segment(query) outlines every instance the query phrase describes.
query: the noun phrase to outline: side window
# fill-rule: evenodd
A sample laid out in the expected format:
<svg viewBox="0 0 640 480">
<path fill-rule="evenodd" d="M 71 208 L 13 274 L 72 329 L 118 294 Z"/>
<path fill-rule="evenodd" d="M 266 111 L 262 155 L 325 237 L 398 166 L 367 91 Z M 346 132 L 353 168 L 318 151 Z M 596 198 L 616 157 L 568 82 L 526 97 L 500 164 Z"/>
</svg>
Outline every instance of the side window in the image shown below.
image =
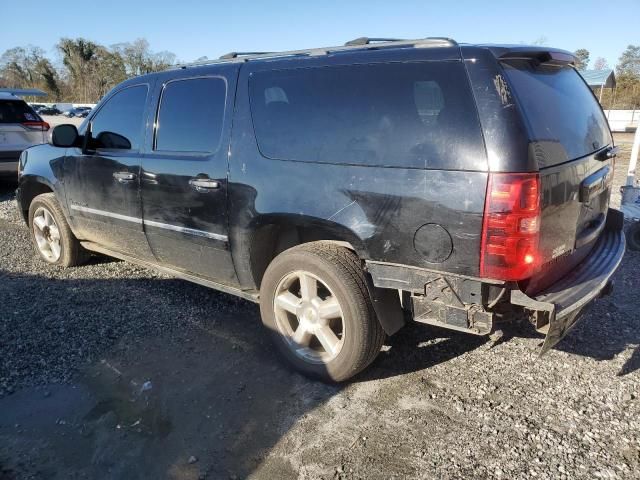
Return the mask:
<svg viewBox="0 0 640 480">
<path fill-rule="evenodd" d="M 128 149 L 135 150 L 139 149 L 142 141 L 143 116 L 148 88 L 144 85 L 140 85 L 123 89 L 110 98 L 99 111 L 91 122 L 94 147 L 100 149 Z"/>
<path fill-rule="evenodd" d="M 218 150 L 221 138 L 223 125 L 226 97 L 226 82 L 220 78 L 195 78 L 169 82 L 165 87 L 161 96 L 157 120 L 155 143 L 155 150 L 160 151 L 185 152 L 205 152 L 212 153 Z"/>
<path fill-rule="evenodd" d="M 330 163 L 404 167 L 415 168 L 476 170 L 486 168 L 486 157 L 476 108 L 462 62 L 414 62 L 400 63 L 317 67 L 254 72 L 248 81 L 253 123 L 258 146 L 263 156 L 276 159 Z"/>
</svg>

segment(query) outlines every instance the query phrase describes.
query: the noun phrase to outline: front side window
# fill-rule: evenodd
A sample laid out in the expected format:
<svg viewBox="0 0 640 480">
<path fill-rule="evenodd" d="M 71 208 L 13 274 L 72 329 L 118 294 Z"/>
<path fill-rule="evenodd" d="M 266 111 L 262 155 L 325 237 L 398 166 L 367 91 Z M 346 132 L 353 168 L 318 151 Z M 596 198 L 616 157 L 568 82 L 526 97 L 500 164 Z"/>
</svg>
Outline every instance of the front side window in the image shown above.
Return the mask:
<svg viewBox="0 0 640 480">
<path fill-rule="evenodd" d="M 110 98 L 99 111 L 91 122 L 92 127 L 91 133 L 95 149 L 113 149 L 136 150 L 140 148 L 142 142 L 143 120 L 144 110 L 148 89 L 146 85 L 141 85 L 123 89 Z"/>
<path fill-rule="evenodd" d="M 330 163 L 440 169 L 481 169 L 486 167 L 486 157 L 475 105 L 462 62 L 420 62 L 320 67 L 258 72 L 252 74 L 249 84 L 252 116 L 259 149 L 264 156 L 277 159 Z"/>
<path fill-rule="evenodd" d="M 195 78 L 169 82 L 165 87 L 161 97 L 157 120 L 155 146 L 155 150 L 159 151 L 212 153 L 218 150 L 221 138 L 223 125 L 226 97 L 226 82 L 220 78 Z"/>
</svg>

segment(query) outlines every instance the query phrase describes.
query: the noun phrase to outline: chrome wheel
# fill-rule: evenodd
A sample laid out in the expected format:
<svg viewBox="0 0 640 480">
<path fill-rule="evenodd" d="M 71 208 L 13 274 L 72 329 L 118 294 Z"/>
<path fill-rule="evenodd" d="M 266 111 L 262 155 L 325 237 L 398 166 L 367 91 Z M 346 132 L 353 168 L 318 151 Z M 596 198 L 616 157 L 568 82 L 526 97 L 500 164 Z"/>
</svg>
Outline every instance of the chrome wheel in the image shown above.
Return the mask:
<svg viewBox="0 0 640 480">
<path fill-rule="evenodd" d="M 33 217 L 33 232 L 39 252 L 50 262 L 56 262 L 60 257 L 61 253 L 60 232 L 57 224 L 53 216 L 49 210 L 44 207 L 39 207 L 36 211 Z"/>
<path fill-rule="evenodd" d="M 282 278 L 277 287 L 273 305 L 276 323 L 279 332 L 295 353 L 304 360 L 316 363 L 326 363 L 337 357 L 343 347 L 345 334 L 345 325 L 342 309 L 337 298 L 325 283 L 311 273 L 304 271 L 295 271 Z"/>
</svg>

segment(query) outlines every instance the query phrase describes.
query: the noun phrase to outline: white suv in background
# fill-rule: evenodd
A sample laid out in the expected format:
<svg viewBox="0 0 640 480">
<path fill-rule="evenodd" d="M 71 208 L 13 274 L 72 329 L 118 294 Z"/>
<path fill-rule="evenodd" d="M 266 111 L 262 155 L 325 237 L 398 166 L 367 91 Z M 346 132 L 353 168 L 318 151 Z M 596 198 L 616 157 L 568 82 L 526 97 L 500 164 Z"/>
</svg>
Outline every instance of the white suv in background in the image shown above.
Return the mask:
<svg viewBox="0 0 640 480">
<path fill-rule="evenodd" d="M 27 103 L 15 95 L 13 91 L 6 89 L 0 92 L 0 179 L 17 178 L 18 160 L 22 151 L 31 146 L 47 142 L 46 134 L 50 127 Z"/>
</svg>

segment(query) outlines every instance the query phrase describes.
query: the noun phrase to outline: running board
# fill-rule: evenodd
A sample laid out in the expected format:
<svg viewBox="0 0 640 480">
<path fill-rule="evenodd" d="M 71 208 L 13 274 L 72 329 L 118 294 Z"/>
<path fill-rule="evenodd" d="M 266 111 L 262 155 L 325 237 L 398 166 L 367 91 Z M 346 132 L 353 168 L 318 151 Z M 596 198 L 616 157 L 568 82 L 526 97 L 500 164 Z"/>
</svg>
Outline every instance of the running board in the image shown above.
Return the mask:
<svg viewBox="0 0 640 480">
<path fill-rule="evenodd" d="M 259 303 L 259 294 L 254 291 L 246 291 L 226 285 L 209 280 L 200 276 L 173 269 L 169 267 L 156 264 L 114 251 L 107 249 L 92 242 L 84 241 L 80 243 L 85 249 L 115 258 L 170 275 L 174 277 L 194 283 L 226 293 L 237 296 L 256 303 Z"/>
</svg>

